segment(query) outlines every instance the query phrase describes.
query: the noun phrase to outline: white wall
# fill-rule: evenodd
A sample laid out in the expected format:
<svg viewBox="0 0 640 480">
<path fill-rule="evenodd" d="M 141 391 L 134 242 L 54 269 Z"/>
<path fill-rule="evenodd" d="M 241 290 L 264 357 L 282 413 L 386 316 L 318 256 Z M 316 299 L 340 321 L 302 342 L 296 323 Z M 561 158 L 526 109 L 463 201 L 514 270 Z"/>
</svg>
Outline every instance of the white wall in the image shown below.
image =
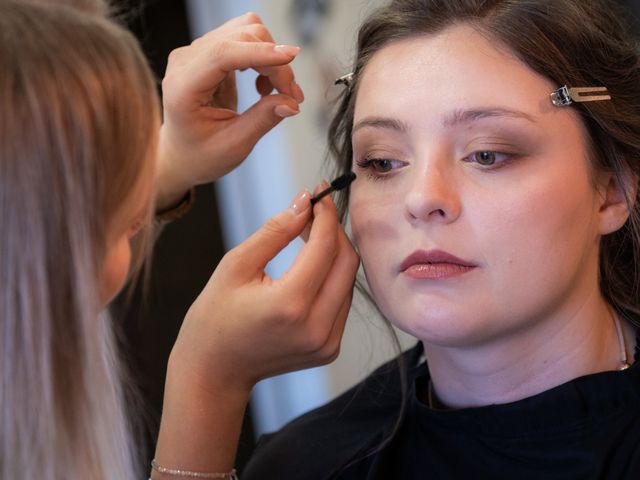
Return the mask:
<svg viewBox="0 0 640 480">
<path fill-rule="evenodd" d="M 362 0 L 334 1 L 330 2 L 332 10 L 328 18 L 318 24 L 318 40 L 313 46 L 305 47 L 293 64 L 297 80 L 304 90 L 306 98 L 299 115 L 285 121 L 262 140 L 241 167 L 218 182 L 217 189 L 226 243 L 229 248 L 240 242 L 261 225 L 268 217 L 285 208 L 298 191 L 305 187 L 311 189 L 323 179 L 323 168 L 326 150 L 326 121 L 329 111 L 327 98 L 335 92 L 332 82 L 334 78 L 349 71 L 357 28 L 368 11 L 380 4 L 382 0 Z M 356 298 L 343 339 L 340 357 L 330 366 L 294 373 L 265 381 L 256 387 L 252 403 L 258 433 L 274 430 L 290 419 L 309 409 L 324 403 L 354 384 L 374 368 L 393 355 L 393 347 L 386 329 L 368 306 Z M 196 37 L 234 16 L 250 11 L 258 13 L 278 43 L 300 44 L 291 15 L 292 0 L 188 0 L 192 30 Z M 258 98 L 252 86 L 256 75 L 243 73 L 238 79 L 241 110 Z M 290 248 L 270 265 L 269 273 L 276 277 L 286 270 L 298 248 L 299 243 Z M 416 341 L 405 335 L 402 339 L 405 347 Z"/>
</svg>

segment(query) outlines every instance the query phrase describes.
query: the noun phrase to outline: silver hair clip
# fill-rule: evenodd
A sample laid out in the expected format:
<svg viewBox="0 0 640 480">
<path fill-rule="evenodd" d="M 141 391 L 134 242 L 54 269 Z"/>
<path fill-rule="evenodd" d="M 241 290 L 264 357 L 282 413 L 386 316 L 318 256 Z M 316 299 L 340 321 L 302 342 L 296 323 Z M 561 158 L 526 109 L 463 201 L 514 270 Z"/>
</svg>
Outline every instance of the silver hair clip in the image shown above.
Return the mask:
<svg viewBox="0 0 640 480">
<path fill-rule="evenodd" d="M 352 85 L 354 74 L 354 72 L 351 72 L 349 73 L 337 78 L 334 82 L 334 85 L 341 85 L 339 84 L 345 85 L 349 89 Z"/>
<path fill-rule="evenodd" d="M 574 102 L 584 102 L 604 100 L 611 100 L 611 98 L 606 87 L 576 87 L 570 88 L 565 85 L 550 94 L 551 102 L 556 106 L 567 106 Z"/>
</svg>

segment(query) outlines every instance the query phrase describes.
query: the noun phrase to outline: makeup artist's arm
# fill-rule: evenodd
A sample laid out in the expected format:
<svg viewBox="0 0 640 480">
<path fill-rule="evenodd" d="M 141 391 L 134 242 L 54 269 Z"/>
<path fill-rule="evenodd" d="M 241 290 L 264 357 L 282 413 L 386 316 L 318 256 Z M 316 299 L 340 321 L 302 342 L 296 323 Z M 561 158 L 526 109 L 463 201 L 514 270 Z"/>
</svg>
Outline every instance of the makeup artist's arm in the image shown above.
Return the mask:
<svg viewBox="0 0 640 480">
<path fill-rule="evenodd" d="M 235 168 L 246 158 L 258 140 L 284 118 L 297 114 L 304 95 L 296 82 L 290 64 L 298 52 L 298 47 L 277 45 L 257 15 L 250 13 L 233 19 L 198 39 L 188 46 L 176 49 L 171 53 L 163 83 L 164 122 L 161 128 L 158 169 L 159 184 L 158 211 L 176 204 L 192 186 L 213 181 Z M 245 112 L 237 113 L 236 70 L 252 69 L 258 72 L 256 87 L 261 98 Z"/>
<path fill-rule="evenodd" d="M 224 257 L 205 288 L 187 314 L 169 361 L 162 420 L 155 458 L 159 464 L 192 471 L 225 472 L 232 468 L 244 412 L 252 388 L 260 379 L 277 374 L 327 363 L 336 358 L 350 305 L 354 281 L 359 260 L 338 221 L 335 205 L 328 196 L 313 206 L 313 222 L 308 194 L 296 201 L 297 209 L 291 208 L 273 218 L 251 237 Z M 274 282 L 264 271 L 266 264 L 302 231 L 312 221 L 308 239 L 288 272 Z"/>
</svg>

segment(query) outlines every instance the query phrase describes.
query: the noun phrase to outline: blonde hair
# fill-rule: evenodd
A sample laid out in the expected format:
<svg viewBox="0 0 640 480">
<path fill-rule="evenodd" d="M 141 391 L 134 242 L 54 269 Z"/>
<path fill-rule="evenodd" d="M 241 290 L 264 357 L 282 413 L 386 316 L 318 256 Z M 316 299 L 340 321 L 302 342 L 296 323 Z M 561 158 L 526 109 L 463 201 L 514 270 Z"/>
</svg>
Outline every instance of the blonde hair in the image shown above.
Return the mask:
<svg viewBox="0 0 640 480">
<path fill-rule="evenodd" d="M 156 84 L 134 37 L 108 20 L 52 5 L 6 0 L 0 1 L 0 203 L 0 377 L 0 478 L 77 479 L 131 479 L 140 477 L 125 411 L 111 323 L 100 311 L 100 281 L 106 249 L 107 227 L 131 195 L 146 169 L 151 143 L 156 140 L 159 111 Z"/>
<path fill-rule="evenodd" d="M 34 3 L 53 4 L 60 6 L 66 5 L 67 6 L 83 12 L 107 17 L 113 13 L 113 6 L 111 0 L 22 0 L 25 1 L 29 1 Z"/>
</svg>

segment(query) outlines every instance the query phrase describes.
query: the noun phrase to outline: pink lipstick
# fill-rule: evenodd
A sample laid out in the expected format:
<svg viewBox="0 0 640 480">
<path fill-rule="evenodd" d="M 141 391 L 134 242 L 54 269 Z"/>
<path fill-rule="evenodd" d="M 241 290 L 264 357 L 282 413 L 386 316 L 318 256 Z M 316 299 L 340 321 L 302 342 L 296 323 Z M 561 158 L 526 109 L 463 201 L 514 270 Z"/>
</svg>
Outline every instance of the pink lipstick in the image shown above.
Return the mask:
<svg viewBox="0 0 640 480">
<path fill-rule="evenodd" d="M 414 252 L 404 259 L 400 266 L 399 270 L 405 275 L 411 278 L 418 279 L 441 279 L 453 277 L 461 275 L 470 271 L 477 266 L 473 263 L 459 258 L 446 252 L 438 250 L 431 250 L 429 251 L 419 250 Z"/>
</svg>

